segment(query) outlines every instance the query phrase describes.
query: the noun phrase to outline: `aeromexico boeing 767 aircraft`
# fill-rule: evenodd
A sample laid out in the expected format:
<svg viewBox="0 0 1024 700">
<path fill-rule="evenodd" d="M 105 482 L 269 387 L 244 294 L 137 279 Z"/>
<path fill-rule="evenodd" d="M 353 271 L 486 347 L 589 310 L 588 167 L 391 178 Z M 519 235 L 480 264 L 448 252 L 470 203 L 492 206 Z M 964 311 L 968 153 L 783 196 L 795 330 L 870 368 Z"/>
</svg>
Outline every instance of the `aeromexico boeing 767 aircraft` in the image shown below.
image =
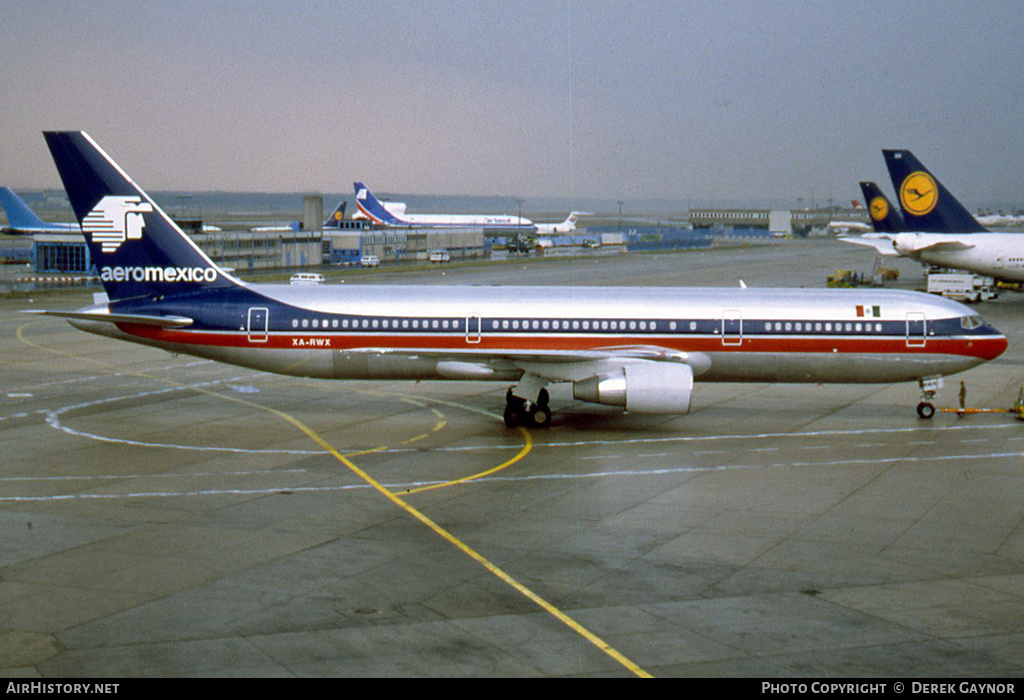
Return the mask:
<svg viewBox="0 0 1024 700">
<path fill-rule="evenodd" d="M 928 400 L 938 377 L 972 368 L 1003 353 L 1007 339 L 962 304 L 920 293 L 880 290 L 553 287 L 307 286 L 247 284 L 215 265 L 84 132 L 46 132 L 47 141 L 105 287 L 107 299 L 78 311 L 48 311 L 89 332 L 266 371 L 316 378 L 497 380 L 510 383 L 504 415 L 507 425 L 547 425 L 551 418 L 546 386 L 570 381 L 576 399 L 618 406 L 635 413 L 687 413 L 695 380 L 739 382 L 920 382 Z M 924 399 L 918 411 L 928 418 L 935 409 Z"/>
</svg>

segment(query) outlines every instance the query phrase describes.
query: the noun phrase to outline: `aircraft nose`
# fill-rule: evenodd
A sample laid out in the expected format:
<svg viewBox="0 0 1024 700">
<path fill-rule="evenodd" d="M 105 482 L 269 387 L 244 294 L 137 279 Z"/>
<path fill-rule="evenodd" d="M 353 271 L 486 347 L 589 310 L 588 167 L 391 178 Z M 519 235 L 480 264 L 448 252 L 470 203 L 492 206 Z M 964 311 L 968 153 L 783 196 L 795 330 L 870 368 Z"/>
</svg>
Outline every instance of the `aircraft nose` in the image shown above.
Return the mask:
<svg viewBox="0 0 1024 700">
<path fill-rule="evenodd" d="M 993 328 L 993 336 L 980 341 L 973 341 L 977 355 L 985 360 L 992 360 L 1003 354 L 1008 347 L 1008 340 L 1005 335 Z"/>
</svg>

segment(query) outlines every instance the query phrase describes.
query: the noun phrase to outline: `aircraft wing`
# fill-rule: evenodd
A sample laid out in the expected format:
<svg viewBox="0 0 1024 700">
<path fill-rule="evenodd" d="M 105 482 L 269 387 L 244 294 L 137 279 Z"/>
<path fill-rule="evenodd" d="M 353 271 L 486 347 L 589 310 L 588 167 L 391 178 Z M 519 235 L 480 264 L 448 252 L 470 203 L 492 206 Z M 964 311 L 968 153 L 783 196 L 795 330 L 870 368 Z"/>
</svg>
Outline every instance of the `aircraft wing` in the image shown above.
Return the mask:
<svg viewBox="0 0 1024 700">
<path fill-rule="evenodd" d="M 695 376 L 706 372 L 711 366 L 711 358 L 703 352 L 682 352 L 658 346 L 631 345 L 610 347 L 581 351 L 497 349 L 483 357 L 479 349 L 462 351 L 456 350 L 373 348 L 363 348 L 341 351 L 345 353 L 386 355 L 437 359 L 439 371 L 443 373 L 447 367 L 451 374 L 484 376 L 491 373 L 522 371 L 554 382 L 575 381 L 621 368 L 628 364 L 655 362 L 689 366 Z"/>
<path fill-rule="evenodd" d="M 27 310 L 22 313 L 54 316 L 73 320 L 96 321 L 118 324 L 122 323 L 135 324 L 168 328 L 179 328 L 193 324 L 193 319 L 182 316 L 164 316 L 137 314 L 124 314 L 93 312 L 56 311 L 44 310 Z"/>
</svg>

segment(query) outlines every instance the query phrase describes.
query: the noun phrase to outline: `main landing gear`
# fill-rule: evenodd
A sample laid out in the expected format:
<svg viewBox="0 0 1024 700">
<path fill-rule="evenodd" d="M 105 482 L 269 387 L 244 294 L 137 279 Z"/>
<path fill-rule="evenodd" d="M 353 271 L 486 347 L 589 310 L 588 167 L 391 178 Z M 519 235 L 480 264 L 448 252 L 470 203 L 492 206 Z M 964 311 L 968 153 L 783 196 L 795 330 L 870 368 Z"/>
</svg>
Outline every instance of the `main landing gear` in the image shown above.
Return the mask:
<svg viewBox="0 0 1024 700">
<path fill-rule="evenodd" d="M 549 407 L 549 394 L 545 387 L 541 389 L 536 400 L 532 402 L 515 395 L 511 387 L 506 394 L 506 406 L 504 412 L 504 423 L 509 427 L 525 426 L 543 428 L 551 424 L 551 411 Z"/>
<path fill-rule="evenodd" d="M 922 392 L 922 398 L 917 407 L 918 416 L 922 419 L 928 420 L 933 417 L 936 409 L 932 401 L 942 386 L 942 377 L 933 377 L 931 378 L 922 378 L 919 382 Z"/>
</svg>

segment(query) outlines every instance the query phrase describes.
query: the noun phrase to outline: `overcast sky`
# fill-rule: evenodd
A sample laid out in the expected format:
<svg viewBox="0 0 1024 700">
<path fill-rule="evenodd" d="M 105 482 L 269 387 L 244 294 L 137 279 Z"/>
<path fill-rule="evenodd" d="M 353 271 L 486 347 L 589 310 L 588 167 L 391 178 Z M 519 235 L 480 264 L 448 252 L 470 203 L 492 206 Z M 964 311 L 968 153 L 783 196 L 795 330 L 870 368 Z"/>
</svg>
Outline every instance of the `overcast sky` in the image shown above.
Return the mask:
<svg viewBox="0 0 1024 700">
<path fill-rule="evenodd" d="M 0 20 L 0 182 L 16 188 L 60 187 L 40 132 L 44 129 L 85 129 L 147 190 L 345 192 L 357 178 L 386 193 L 729 200 L 859 198 L 858 179 L 875 179 L 891 191 L 879 149 L 908 146 L 966 203 L 1024 202 L 1024 10 L 1016 1 L 726 1 L 409 0 L 157 2 L 6 0 Z"/>
</svg>

